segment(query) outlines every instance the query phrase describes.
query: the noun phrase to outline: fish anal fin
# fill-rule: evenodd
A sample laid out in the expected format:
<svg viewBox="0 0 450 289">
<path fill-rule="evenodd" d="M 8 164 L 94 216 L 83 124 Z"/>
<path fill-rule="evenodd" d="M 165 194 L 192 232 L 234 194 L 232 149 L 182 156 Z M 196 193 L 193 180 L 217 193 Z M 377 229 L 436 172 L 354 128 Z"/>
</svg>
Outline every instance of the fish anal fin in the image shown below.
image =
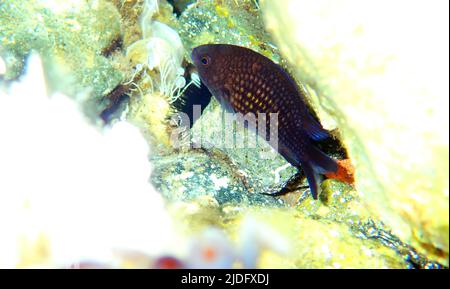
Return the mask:
<svg viewBox="0 0 450 289">
<path fill-rule="evenodd" d="M 320 185 L 324 174 L 336 173 L 338 170 L 338 162 L 324 153 L 312 143 L 308 141 L 303 145 L 304 153 L 302 156 L 298 155 L 287 146 L 280 142 L 278 149 L 279 153 L 290 163 L 294 166 L 302 168 L 308 181 L 313 198 L 317 199 L 320 192 Z"/>
<path fill-rule="evenodd" d="M 320 193 L 320 186 L 322 179 L 321 175 L 315 171 L 313 167 L 310 163 L 306 162 L 301 162 L 301 167 L 304 172 L 308 182 L 312 196 L 315 200 L 317 200 Z"/>
<path fill-rule="evenodd" d="M 313 198 L 316 200 L 320 192 L 320 185 L 323 177 L 322 176 L 323 174 L 336 173 L 339 167 L 338 163 L 332 158 L 327 155 L 317 148 L 312 144 L 310 144 L 307 149 L 307 159 L 301 162 L 302 169 L 303 169 L 307 178 Z"/>
</svg>

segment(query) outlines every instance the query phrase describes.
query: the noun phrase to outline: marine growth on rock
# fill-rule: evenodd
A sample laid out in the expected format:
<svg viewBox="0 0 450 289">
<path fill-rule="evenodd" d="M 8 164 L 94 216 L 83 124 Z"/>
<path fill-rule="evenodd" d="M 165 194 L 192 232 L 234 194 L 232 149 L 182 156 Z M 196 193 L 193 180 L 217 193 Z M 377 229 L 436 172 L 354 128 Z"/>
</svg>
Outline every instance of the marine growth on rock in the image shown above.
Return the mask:
<svg viewBox="0 0 450 289">
<path fill-rule="evenodd" d="M 0 264 L 2 268 L 398 268 L 448 268 L 448 40 L 448 2 L 429 3 L 421 0 L 410 4 L 406 13 L 403 4 L 384 1 L 373 3 L 357 1 L 255 0 L 104 0 L 92 1 L 70 0 L 14 0 L 0 3 Z M 277 144 L 255 126 L 235 114 L 278 113 Z M 254 122 L 267 124 L 258 117 Z"/>
</svg>

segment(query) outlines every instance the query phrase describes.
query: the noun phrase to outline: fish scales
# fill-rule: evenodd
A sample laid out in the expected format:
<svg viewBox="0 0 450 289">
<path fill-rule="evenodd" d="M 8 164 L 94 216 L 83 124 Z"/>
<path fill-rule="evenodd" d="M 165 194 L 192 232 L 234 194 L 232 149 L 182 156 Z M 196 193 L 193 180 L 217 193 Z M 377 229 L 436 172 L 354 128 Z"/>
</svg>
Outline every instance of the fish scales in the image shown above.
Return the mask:
<svg viewBox="0 0 450 289">
<path fill-rule="evenodd" d="M 253 113 L 258 121 L 258 113 L 266 113 L 266 140 L 273 136 L 273 130 L 269 132 L 270 122 L 269 113 L 278 113 L 278 143 L 276 147 L 278 151 L 289 163 L 298 168 L 302 168 L 307 178 L 313 198 L 317 198 L 323 174 L 334 174 L 338 172 L 339 166 L 337 162 L 322 152 L 314 145 L 314 141 L 320 140 L 328 137 L 328 133 L 312 115 L 307 106 L 301 91 L 292 77 L 277 64 L 261 54 L 240 46 L 221 44 L 209 44 L 193 48 L 192 59 L 199 72 L 200 79 L 226 110 L 244 114 Z"/>
</svg>

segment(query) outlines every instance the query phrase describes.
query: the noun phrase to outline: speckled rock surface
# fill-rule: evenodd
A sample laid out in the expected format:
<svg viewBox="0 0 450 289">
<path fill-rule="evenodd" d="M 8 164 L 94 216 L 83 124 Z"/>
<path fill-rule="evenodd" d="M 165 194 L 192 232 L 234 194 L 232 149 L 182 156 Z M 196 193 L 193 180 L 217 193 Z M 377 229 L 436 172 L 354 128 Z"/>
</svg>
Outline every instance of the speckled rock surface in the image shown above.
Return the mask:
<svg viewBox="0 0 450 289">
<path fill-rule="evenodd" d="M 440 35 L 448 35 L 448 3 L 419 1 L 409 4 L 405 14 L 405 3 L 383 1 L 371 4 L 359 1 L 323 1 L 319 2 L 284 0 L 280 1 L 261 1 L 268 29 L 274 37 L 284 57 L 296 68 L 297 76 L 316 91 L 319 101 L 316 106 L 322 119 L 332 118 L 336 120 L 343 140 L 356 167 L 356 186 L 367 206 L 406 241 L 430 256 L 448 264 L 449 233 L 448 130 L 448 44 Z"/>
<path fill-rule="evenodd" d="M 297 169 L 293 167 L 264 141 L 252 131 L 238 126 L 229 125 L 224 114 L 222 109 L 215 99 L 214 99 L 210 105 L 206 108 L 201 117 L 194 125 L 192 129 L 193 139 L 193 143 L 200 143 L 205 147 L 210 147 L 219 149 L 225 153 L 241 172 L 245 178 L 248 185 L 247 189 L 256 193 L 267 193 L 279 189 L 291 176 L 297 172 Z"/>
<path fill-rule="evenodd" d="M 71 96 L 88 93 L 93 99 L 99 99 L 121 81 L 122 73 L 113 67 L 112 63 L 100 53 L 116 39 L 120 36 L 121 30 L 120 16 L 116 8 L 108 1 L 99 1 L 83 3 L 74 1 L 19 1 L 6 1 L 0 5 L 0 46 L 6 55 L 5 60 L 7 68 L 6 79 L 13 79 L 19 76 L 24 69 L 25 57 L 33 50 L 39 52 L 51 69 L 46 70 L 48 75 L 58 80 L 53 82 L 54 89 L 60 90 Z"/>
<path fill-rule="evenodd" d="M 240 45 L 252 48 L 276 60 L 280 59 L 271 43 L 269 35 L 264 28 L 264 22 L 254 1 L 248 0 L 240 1 L 228 0 L 224 1 L 210 0 L 203 0 L 189 6 L 180 17 L 180 21 L 179 32 L 188 51 L 199 45 L 209 43 L 224 43 Z"/>
<path fill-rule="evenodd" d="M 237 169 L 222 152 L 218 151 L 214 152 L 207 152 L 201 150 L 196 152 L 180 153 L 169 156 L 154 157 L 153 162 L 155 168 L 152 178 L 152 182 L 161 192 L 165 197 L 173 201 L 188 201 L 196 199 L 203 196 L 209 196 L 214 198 L 219 205 L 228 204 L 240 204 L 244 206 L 252 205 L 257 206 L 282 206 L 283 202 L 272 197 L 253 192 L 249 192 L 247 179 L 242 175 L 237 173 Z"/>
</svg>

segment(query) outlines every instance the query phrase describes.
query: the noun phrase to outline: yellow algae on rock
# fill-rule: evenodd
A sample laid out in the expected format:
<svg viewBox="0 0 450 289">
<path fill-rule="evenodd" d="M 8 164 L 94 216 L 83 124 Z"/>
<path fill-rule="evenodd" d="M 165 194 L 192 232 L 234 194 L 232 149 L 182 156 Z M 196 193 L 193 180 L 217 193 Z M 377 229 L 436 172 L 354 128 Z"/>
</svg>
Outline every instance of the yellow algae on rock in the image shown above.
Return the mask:
<svg viewBox="0 0 450 289">
<path fill-rule="evenodd" d="M 250 48 L 276 60 L 279 58 L 270 44 L 270 35 L 265 31 L 263 20 L 255 3 L 253 0 L 243 0 L 239 1 L 231 0 L 204 0 L 188 6 L 179 19 L 179 33 L 188 51 L 199 45 L 211 43 L 225 43 L 239 45 Z"/>
<path fill-rule="evenodd" d="M 313 218 L 293 208 L 272 208 L 252 206 L 246 207 L 231 205 L 222 207 L 217 205 L 213 199 L 203 198 L 199 201 L 170 204 L 170 213 L 179 221 L 178 228 L 185 237 L 194 236 L 211 227 L 221 228 L 233 244 L 237 258 L 234 263 L 233 268 L 406 268 L 408 264 L 402 255 L 393 248 L 385 245 L 377 239 L 367 239 L 353 231 L 348 224 L 338 222 L 329 219 L 318 217 Z M 256 258 L 253 265 L 249 266 L 248 259 Z"/>
<path fill-rule="evenodd" d="M 448 94 L 449 61 L 448 50 L 448 2 L 443 1 L 429 2 L 424 1 L 406 2 L 379 1 L 375 3 L 354 0 L 340 1 L 266 0 L 261 2 L 267 28 L 272 34 L 283 55 L 296 70 L 296 76 L 316 91 L 320 102 L 316 108 L 321 116 L 327 114 L 337 122 L 342 139 L 356 168 L 356 187 L 367 206 L 400 236 L 403 240 L 417 248 L 428 256 L 448 265 L 449 235 L 449 199 Z"/>
<path fill-rule="evenodd" d="M 243 242 L 242 235 L 235 228 L 241 226 L 244 221 L 250 217 L 255 220 L 256 224 L 262 224 L 272 231 L 273 240 L 268 235 L 266 240 L 257 240 L 266 244 L 263 248 L 257 266 L 259 268 L 406 268 L 407 264 L 399 254 L 393 249 L 383 245 L 379 241 L 362 239 L 357 237 L 346 224 L 322 219 L 313 219 L 293 209 L 267 208 L 259 208 L 253 207 L 232 216 L 224 225 L 225 230 L 229 232 L 237 242 Z M 276 239 L 284 238 L 285 242 Z"/>
</svg>

